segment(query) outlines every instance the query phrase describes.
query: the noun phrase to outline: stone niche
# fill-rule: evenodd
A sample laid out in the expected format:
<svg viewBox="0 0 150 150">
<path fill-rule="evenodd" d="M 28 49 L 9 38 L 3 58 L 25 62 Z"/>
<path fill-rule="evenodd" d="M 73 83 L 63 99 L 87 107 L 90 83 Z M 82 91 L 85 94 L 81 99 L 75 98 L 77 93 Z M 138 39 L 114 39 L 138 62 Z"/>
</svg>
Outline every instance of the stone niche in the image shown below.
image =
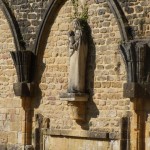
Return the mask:
<svg viewBox="0 0 150 150">
<path fill-rule="evenodd" d="M 122 56 L 124 60 L 126 68 L 127 74 L 127 83 L 124 84 L 124 97 L 130 98 L 149 97 L 150 95 L 150 55 L 150 40 L 134 40 L 132 41 L 123 43 L 120 47 Z"/>
<path fill-rule="evenodd" d="M 68 106 L 69 104 L 70 110 L 71 118 L 76 120 L 79 121 L 85 121 L 86 107 L 86 102 L 88 101 L 88 97 L 90 97 L 85 93 L 86 89 L 86 75 L 87 65 L 88 45 L 88 35 L 87 33 L 88 25 L 87 21 L 84 20 L 80 18 L 77 18 L 72 21 L 73 30 L 72 30 L 68 32 L 69 50 L 69 66 L 68 85 L 68 89 L 67 93 L 61 93 L 60 96 L 60 100 L 64 101 L 68 101 Z"/>
</svg>

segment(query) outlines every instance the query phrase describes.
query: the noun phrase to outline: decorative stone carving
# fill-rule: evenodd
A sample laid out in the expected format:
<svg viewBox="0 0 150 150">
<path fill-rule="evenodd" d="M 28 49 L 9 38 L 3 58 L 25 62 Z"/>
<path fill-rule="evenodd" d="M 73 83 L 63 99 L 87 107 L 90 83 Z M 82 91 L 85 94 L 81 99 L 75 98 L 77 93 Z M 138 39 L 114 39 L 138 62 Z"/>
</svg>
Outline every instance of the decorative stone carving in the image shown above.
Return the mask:
<svg viewBox="0 0 150 150">
<path fill-rule="evenodd" d="M 68 88 L 68 92 L 71 93 L 84 93 L 85 91 L 85 80 L 86 64 L 88 49 L 87 39 L 86 32 L 83 27 L 84 24 L 83 20 L 79 19 L 75 19 L 73 22 L 74 30 L 69 32 L 69 46 L 70 64 L 69 79 Z"/>
<path fill-rule="evenodd" d="M 150 88 L 150 49 L 149 40 L 135 40 L 128 42 L 124 43 L 120 46 L 121 50 L 121 53 L 124 60 L 127 72 L 127 84 L 124 85 L 124 96 L 127 97 L 131 98 L 150 95 L 149 86 Z"/>
<path fill-rule="evenodd" d="M 33 68 L 34 58 L 34 54 L 30 51 L 12 51 L 11 53 L 10 51 L 16 70 L 18 79 L 18 83 L 14 83 L 14 91 L 16 96 L 29 96 L 31 95 L 31 91 L 33 84 L 31 84 L 33 76 Z"/>
<path fill-rule="evenodd" d="M 68 101 L 68 104 L 70 112 L 70 117 L 75 120 L 80 121 L 85 121 L 86 119 L 86 102 L 88 101 L 89 95 L 84 93 L 61 93 L 60 96 L 60 100 L 64 101 Z"/>
<path fill-rule="evenodd" d="M 86 119 L 86 102 L 88 101 L 89 95 L 84 93 L 64 93 L 60 94 L 60 100 L 64 101 L 68 101 L 68 104 L 70 112 L 70 117 L 75 120 L 81 121 L 85 121 Z"/>
</svg>

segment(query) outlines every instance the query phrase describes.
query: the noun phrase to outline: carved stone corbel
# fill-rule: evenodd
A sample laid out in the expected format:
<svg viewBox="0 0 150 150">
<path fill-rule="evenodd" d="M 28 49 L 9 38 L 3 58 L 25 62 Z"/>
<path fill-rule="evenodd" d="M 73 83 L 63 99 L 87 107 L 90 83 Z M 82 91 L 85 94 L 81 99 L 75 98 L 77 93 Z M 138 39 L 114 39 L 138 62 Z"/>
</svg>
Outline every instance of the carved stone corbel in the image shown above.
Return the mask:
<svg viewBox="0 0 150 150">
<path fill-rule="evenodd" d="M 32 79 L 33 77 L 33 68 L 35 57 L 34 59 L 34 54 L 30 51 L 12 51 L 10 52 L 16 69 L 18 79 L 18 83 L 14 83 L 13 86 L 14 92 L 16 96 L 26 97 L 31 96 L 32 91 L 33 87 Z"/>
<path fill-rule="evenodd" d="M 130 98 L 149 97 L 150 95 L 150 55 L 150 49 L 149 40 L 144 40 L 140 39 L 142 40 L 135 40 L 121 44 L 120 48 L 122 56 L 124 60 L 127 72 L 127 83 L 124 84 L 124 97 Z"/>
<path fill-rule="evenodd" d="M 88 100 L 89 96 L 88 94 L 82 93 L 61 93 L 60 96 L 60 100 L 63 101 L 68 101 L 68 105 L 70 109 L 69 108 L 70 112 L 70 116 L 73 120 L 80 121 L 85 121 L 86 119 L 86 104 Z"/>
</svg>

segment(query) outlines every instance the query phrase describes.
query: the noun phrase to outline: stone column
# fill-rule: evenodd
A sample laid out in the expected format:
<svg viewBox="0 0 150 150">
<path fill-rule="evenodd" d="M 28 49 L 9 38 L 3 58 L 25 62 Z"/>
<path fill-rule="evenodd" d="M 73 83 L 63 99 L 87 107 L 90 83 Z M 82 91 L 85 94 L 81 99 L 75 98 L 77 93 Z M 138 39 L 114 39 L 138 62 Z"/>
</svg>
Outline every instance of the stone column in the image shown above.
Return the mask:
<svg viewBox="0 0 150 150">
<path fill-rule="evenodd" d="M 131 150 L 133 149 L 134 150 L 134 149 L 139 150 L 149 150 L 145 147 L 148 147 L 148 143 L 147 141 L 149 138 L 149 131 L 150 131 L 148 126 L 147 119 L 147 109 L 146 107 L 147 103 L 147 99 L 138 98 L 133 100 L 132 101 L 131 106 L 132 111 L 131 124 L 131 133 L 130 131 L 131 137 L 131 141 L 130 146 L 131 144 Z"/>
<path fill-rule="evenodd" d="M 33 89 L 33 83 L 34 65 L 35 57 L 32 51 L 13 51 L 11 52 L 10 52 L 16 69 L 18 80 L 18 82 L 13 84 L 13 86 L 14 92 L 16 96 L 20 96 L 22 98 L 23 116 L 24 116 L 22 120 L 22 129 L 23 139 L 24 149 L 27 150 L 31 150 L 33 149 L 32 142 L 32 120 L 33 112 L 31 103 L 32 99 L 31 97 Z"/>
<path fill-rule="evenodd" d="M 22 130 L 24 137 L 23 135 L 24 141 L 23 140 L 24 144 L 23 142 L 25 149 L 26 150 L 33 150 L 32 141 L 32 122 L 33 112 L 31 104 L 31 98 L 22 98 L 22 104 L 24 115 L 24 119 L 23 117 L 22 124 L 23 128 Z"/>
</svg>

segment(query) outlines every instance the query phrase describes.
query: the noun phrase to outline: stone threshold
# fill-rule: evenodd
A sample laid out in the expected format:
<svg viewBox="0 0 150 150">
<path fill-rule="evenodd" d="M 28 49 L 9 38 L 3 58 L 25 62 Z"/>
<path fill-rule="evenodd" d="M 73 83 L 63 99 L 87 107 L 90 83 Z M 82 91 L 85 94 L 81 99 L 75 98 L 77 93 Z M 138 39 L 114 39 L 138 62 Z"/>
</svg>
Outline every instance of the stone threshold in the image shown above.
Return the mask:
<svg viewBox="0 0 150 150">
<path fill-rule="evenodd" d="M 47 129 L 43 129 L 42 131 L 43 135 L 58 136 L 72 137 L 81 138 L 99 139 L 108 140 L 116 140 L 120 139 L 120 134 L 119 134 L 115 132 L 105 132 L 87 131 L 71 130 L 55 130 Z"/>
</svg>

